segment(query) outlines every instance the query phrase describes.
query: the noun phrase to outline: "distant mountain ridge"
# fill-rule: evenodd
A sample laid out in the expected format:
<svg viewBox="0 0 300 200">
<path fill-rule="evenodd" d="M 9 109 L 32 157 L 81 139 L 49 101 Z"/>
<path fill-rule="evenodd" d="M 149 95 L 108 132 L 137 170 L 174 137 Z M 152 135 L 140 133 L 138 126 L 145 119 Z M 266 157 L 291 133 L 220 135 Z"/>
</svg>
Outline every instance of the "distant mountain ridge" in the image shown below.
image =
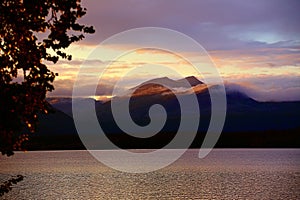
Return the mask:
<svg viewBox="0 0 300 200">
<path fill-rule="evenodd" d="M 167 77 L 158 78 L 147 81 L 133 88 L 134 89 L 136 89 L 144 85 L 146 85 L 150 83 L 154 83 L 164 85 L 173 88 L 182 88 L 180 87 L 187 88 L 192 87 L 201 84 L 203 84 L 203 82 L 202 82 L 195 77 L 193 76 L 189 76 L 187 77 L 182 79 L 176 80 L 171 79 Z M 189 85 L 185 84 L 188 83 L 189 83 Z"/>
<path fill-rule="evenodd" d="M 192 146 L 197 147 L 201 144 L 210 121 L 211 113 L 211 102 L 208 87 L 213 88 L 218 86 L 208 86 L 194 77 L 188 77 L 184 80 L 173 80 L 165 77 L 145 82 L 134 88 L 133 96 L 114 97 L 114 100 L 122 102 L 130 97 L 129 111 L 133 121 L 141 126 L 147 125 L 150 121 L 148 110 L 153 104 L 160 104 L 165 108 L 168 115 L 167 122 L 161 131 L 155 136 L 148 139 L 139 139 L 130 137 L 123 133 L 119 128 L 115 122 L 111 112 L 111 101 L 105 102 L 101 102 L 90 99 L 79 99 L 84 105 L 84 101 L 94 101 L 97 115 L 100 125 L 110 138 L 114 142 L 124 148 L 159 148 L 165 144 L 174 137 L 173 133 L 177 131 L 180 121 L 181 112 L 176 95 L 180 95 L 183 99 L 195 94 L 197 98 L 200 109 L 200 119 L 197 138 Z M 226 87 L 227 93 L 227 113 L 223 131 L 217 147 L 300 147 L 300 102 L 259 102 L 251 98 L 245 94 L 236 90 L 228 90 Z M 49 137 L 54 137 L 53 132 L 56 138 L 60 134 L 69 138 L 72 143 L 65 146 L 69 147 L 79 145 L 80 141 L 74 124 L 72 118 L 72 102 L 71 98 L 48 98 L 49 102 L 57 109 L 64 112 L 58 111 L 54 114 L 40 118 L 40 136 L 47 138 L 44 142 L 49 146 Z M 195 116 L 196 112 L 190 107 L 184 112 L 191 117 Z M 185 81 L 189 81 L 191 88 L 182 87 Z M 60 142 L 55 139 L 53 148 L 59 148 L 54 145 Z M 169 89 L 174 89 L 175 93 Z M 55 123 L 59 126 L 55 128 Z M 177 91 L 176 88 L 182 88 Z M 64 147 L 62 143 L 60 148 Z M 83 105 L 81 109 L 85 109 Z"/>
</svg>

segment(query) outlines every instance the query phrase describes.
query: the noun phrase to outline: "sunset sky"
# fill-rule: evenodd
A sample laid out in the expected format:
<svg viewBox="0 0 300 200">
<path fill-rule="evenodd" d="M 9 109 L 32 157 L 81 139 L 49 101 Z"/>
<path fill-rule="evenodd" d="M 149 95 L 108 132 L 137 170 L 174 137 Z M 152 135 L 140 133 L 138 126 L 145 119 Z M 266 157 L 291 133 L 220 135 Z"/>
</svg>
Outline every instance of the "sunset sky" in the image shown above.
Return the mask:
<svg viewBox="0 0 300 200">
<path fill-rule="evenodd" d="M 49 66 L 53 71 L 60 73 L 55 82 L 55 91 L 48 96 L 71 96 L 73 85 L 80 67 L 84 60 L 91 65 L 100 69 L 106 66 L 110 59 L 109 55 L 115 53 L 124 48 L 124 44 L 116 44 L 108 47 L 100 53 L 102 57 L 88 57 L 99 43 L 113 35 L 129 29 L 143 27 L 160 27 L 167 28 L 182 32 L 200 43 L 208 52 L 226 84 L 233 88 L 241 90 L 255 99 L 263 101 L 300 100 L 300 16 L 299 12 L 300 0 L 257 0 L 249 1 L 227 0 L 213 0 L 209 1 L 189 0 L 185 1 L 179 0 L 125 0 L 91 1 L 85 0 L 82 5 L 87 8 L 87 14 L 79 22 L 95 26 L 96 34 L 86 36 L 85 40 L 72 45 L 67 51 L 73 55 L 73 61 L 60 61 L 55 65 Z M 136 51 L 119 59 L 104 75 L 105 82 L 100 83 L 101 87 L 97 91 L 96 96 L 110 96 L 113 83 L 123 76 L 124 70 L 142 66 L 152 62 L 179 70 L 183 76 L 195 75 L 191 67 L 181 58 L 167 52 L 150 50 L 148 51 Z M 127 89 L 133 85 L 147 80 L 151 77 L 170 76 L 170 78 L 177 78 L 162 69 L 148 67 L 138 76 L 132 76 L 124 88 Z M 182 52 L 183 55 L 188 52 Z M 86 80 L 88 88 L 88 79 Z"/>
</svg>

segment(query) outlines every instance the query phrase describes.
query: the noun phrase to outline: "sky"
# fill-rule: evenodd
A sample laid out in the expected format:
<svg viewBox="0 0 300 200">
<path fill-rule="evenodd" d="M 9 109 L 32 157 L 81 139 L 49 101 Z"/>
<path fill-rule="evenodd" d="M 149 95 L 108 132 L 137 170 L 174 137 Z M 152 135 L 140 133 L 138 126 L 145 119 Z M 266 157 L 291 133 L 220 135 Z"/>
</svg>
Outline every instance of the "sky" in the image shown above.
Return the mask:
<svg viewBox="0 0 300 200">
<path fill-rule="evenodd" d="M 88 35 L 84 40 L 69 47 L 67 51 L 73 55 L 73 61 L 60 61 L 55 65 L 50 65 L 50 69 L 60 74 L 55 81 L 55 91 L 48 96 L 71 96 L 73 85 L 77 77 L 79 70 L 83 63 L 92 67 L 89 73 L 99 72 L 104 69 L 111 61 L 112 56 L 120 52 L 130 44 L 118 43 L 107 46 L 95 54 L 95 50 L 99 44 L 115 34 L 134 28 L 149 27 L 161 27 L 178 31 L 192 38 L 204 47 L 214 63 L 221 77 L 227 86 L 235 90 L 241 90 L 253 98 L 262 101 L 285 101 L 300 100 L 300 0 L 254 0 L 250 1 L 228 0 L 212 0 L 208 1 L 190 0 L 129 0 L 89 1 L 85 0 L 81 3 L 87 8 L 87 14 L 79 22 L 95 26 L 96 34 Z M 165 76 L 176 79 L 180 77 L 168 72 L 170 69 L 177 70 L 181 76 L 187 76 L 194 75 L 201 79 L 190 64 L 183 59 L 184 55 L 197 52 L 181 52 L 182 57 L 160 50 L 146 49 L 134 51 L 121 57 L 108 67 L 99 83 L 95 96 L 99 98 L 109 98 L 115 83 L 129 71 L 136 68 L 141 69 L 138 74 L 127 75 L 126 82 L 121 89 L 125 90 L 137 84 L 156 77 Z M 89 87 L 90 80 L 88 76 L 82 80 L 83 87 Z M 205 72 L 205 63 L 202 68 Z"/>
</svg>

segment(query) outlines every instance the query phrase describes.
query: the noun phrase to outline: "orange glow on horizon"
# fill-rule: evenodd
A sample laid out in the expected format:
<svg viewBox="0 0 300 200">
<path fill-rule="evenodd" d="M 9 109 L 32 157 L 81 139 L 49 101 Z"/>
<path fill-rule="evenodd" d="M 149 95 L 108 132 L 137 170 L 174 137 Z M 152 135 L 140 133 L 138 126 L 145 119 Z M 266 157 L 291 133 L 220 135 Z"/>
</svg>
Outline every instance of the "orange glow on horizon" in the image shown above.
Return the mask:
<svg viewBox="0 0 300 200">
<path fill-rule="evenodd" d="M 62 89 L 71 90 L 80 68 L 83 62 L 91 66 L 89 73 L 93 74 L 96 71 L 102 70 L 109 65 L 108 69 L 105 72 L 103 79 L 112 80 L 116 80 L 121 78 L 128 72 L 133 69 L 141 67 L 140 75 L 131 76 L 132 79 L 141 79 L 149 77 L 161 77 L 166 76 L 173 79 L 180 78 L 175 76 L 173 72 L 169 74 L 168 70 L 175 70 L 182 76 L 192 76 L 198 73 L 191 65 L 179 56 L 160 50 L 143 49 L 132 52 L 119 58 L 111 64 L 109 59 L 123 48 L 122 46 L 110 46 L 95 53 L 99 55 L 105 60 L 94 57 L 88 57 L 95 47 L 91 45 L 74 45 L 67 51 L 73 55 L 73 60 L 69 62 L 65 61 L 61 61 L 54 65 L 49 65 L 51 70 L 60 74 L 54 83 L 56 89 Z M 280 76 L 285 75 L 296 76 L 300 76 L 300 70 L 298 69 L 300 64 L 300 57 L 296 54 L 289 54 L 282 52 L 282 49 L 258 49 L 259 50 L 248 51 L 224 50 L 208 52 L 213 62 L 215 63 L 220 74 L 225 80 L 264 76 Z M 203 75 L 210 76 L 209 72 L 204 71 L 207 64 L 203 63 Z M 89 82 L 88 73 L 85 81 Z M 273 50 L 278 53 L 271 54 Z M 271 56 L 266 56 L 266 51 Z M 259 52 L 265 52 L 261 56 Z M 154 68 L 150 65 L 158 65 Z M 54 91 L 51 95 L 56 96 Z M 163 66 L 160 69 L 158 66 Z M 274 67 L 275 64 L 279 66 Z M 297 63 L 296 65 L 292 63 Z"/>
</svg>

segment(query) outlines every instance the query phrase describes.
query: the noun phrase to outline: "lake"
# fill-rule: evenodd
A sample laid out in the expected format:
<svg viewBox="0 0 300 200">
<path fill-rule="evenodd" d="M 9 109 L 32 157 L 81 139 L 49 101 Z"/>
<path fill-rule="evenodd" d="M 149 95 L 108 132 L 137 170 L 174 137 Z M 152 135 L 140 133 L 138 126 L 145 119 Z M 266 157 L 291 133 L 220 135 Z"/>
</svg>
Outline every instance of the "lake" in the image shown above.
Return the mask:
<svg viewBox="0 0 300 200">
<path fill-rule="evenodd" d="M 198 150 L 194 149 L 186 152 L 181 158 L 171 165 L 160 170 L 143 174 L 134 174 L 116 171 L 100 163 L 86 151 L 54 151 L 18 152 L 12 157 L 0 156 L 0 181 L 8 178 L 12 175 L 22 174 L 26 176 L 23 181 L 17 184 L 10 193 L 4 195 L 2 199 L 129 199 L 296 199 L 300 199 L 300 149 L 215 149 L 204 159 L 197 158 Z"/>
</svg>

